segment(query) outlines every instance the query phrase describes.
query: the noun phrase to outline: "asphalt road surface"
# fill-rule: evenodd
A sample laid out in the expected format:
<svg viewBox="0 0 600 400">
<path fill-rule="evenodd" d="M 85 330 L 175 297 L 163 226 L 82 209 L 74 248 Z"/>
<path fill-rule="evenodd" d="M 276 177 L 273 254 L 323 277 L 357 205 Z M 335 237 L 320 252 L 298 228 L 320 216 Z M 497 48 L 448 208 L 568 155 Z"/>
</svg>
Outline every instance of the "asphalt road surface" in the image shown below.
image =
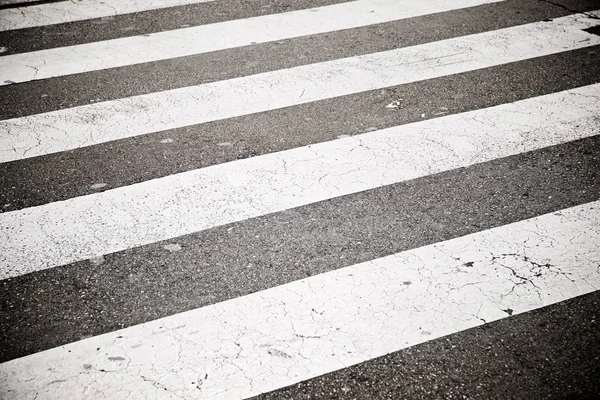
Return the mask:
<svg viewBox="0 0 600 400">
<path fill-rule="evenodd" d="M 352 0 L 80 0 L 76 1 L 0 1 L 0 399 L 379 399 L 598 398 L 600 388 L 600 0 Z"/>
</svg>

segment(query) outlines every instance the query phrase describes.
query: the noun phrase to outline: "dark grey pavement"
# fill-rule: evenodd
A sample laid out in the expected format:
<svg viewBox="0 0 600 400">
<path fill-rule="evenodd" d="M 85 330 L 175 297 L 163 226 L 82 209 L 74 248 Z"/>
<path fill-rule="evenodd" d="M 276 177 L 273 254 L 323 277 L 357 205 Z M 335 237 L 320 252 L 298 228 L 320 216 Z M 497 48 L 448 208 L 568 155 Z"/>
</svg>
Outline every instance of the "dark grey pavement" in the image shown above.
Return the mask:
<svg viewBox="0 0 600 400">
<path fill-rule="evenodd" d="M 79 262 L 0 281 L 0 363 L 87 338 L 234 298 L 376 258 L 481 231 L 600 199 L 600 135 L 580 140 L 291 209 Z M 600 82 L 600 45 L 438 78 L 120 140 L 63 152 L 0 164 L 0 214 L 51 203 L 213 165 L 294 148 L 399 125 L 504 104 Z M 441 338 L 258 397 L 262 399 L 597 398 L 600 394 L 599 292 Z M 0 87 L 0 116 L 2 120 L 105 101 L 425 43 L 550 19 L 600 8 L 600 0 L 509 1 L 353 29 L 231 49 L 205 54 Z M 339 3 L 344 0 L 220 0 L 214 2 L 0 33 L 0 46 L 7 47 L 6 55 L 78 44 Z M 403 106 L 393 110 L 384 106 L 401 97 Z M 165 245 L 181 245 L 180 251 L 170 252 Z M 91 187 L 98 183 L 106 184 L 100 191 Z"/>
</svg>

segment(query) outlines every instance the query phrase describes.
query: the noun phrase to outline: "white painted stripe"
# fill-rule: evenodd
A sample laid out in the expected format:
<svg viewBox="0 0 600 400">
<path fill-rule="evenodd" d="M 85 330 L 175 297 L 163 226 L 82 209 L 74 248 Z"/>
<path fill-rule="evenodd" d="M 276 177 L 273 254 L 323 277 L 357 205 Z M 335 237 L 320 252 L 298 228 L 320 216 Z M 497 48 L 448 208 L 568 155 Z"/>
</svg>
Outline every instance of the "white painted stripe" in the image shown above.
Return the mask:
<svg viewBox="0 0 600 400">
<path fill-rule="evenodd" d="M 0 214 L 0 275 L 2 279 L 159 241 L 217 226 L 373 188 L 582 138 L 598 134 L 600 84 L 485 109 L 415 123 L 342 139 L 212 166 L 103 192 L 16 211 Z"/>
<path fill-rule="evenodd" d="M 227 399 L 243 398 L 269 391 L 469 328 L 552 304 L 600 289 L 600 205 L 599 201 L 344 268 L 231 300 L 52 349 L 0 365 L 0 394 L 13 399 L 42 399 L 79 398 L 142 399 L 198 398 Z"/>
<path fill-rule="evenodd" d="M 305 103 L 323 99 L 437 77 L 570 50 L 600 44 L 600 37 L 580 30 L 595 25 L 598 21 L 582 15 L 575 15 L 548 22 L 542 22 L 385 52 L 298 67 L 201 85 L 100 103 L 7 120 L 0 122 L 0 162 L 4 162 L 53 153 L 139 135 Z"/>
<path fill-rule="evenodd" d="M 432 0 L 425 2 L 401 2 L 397 0 L 360 0 L 352 2 L 310 9 L 224 22 L 158 33 L 147 36 L 137 36 L 60 48 L 13 55 L 0 58 L 0 84 L 24 82 L 36 79 L 41 79 L 180 57 L 260 43 L 357 27 L 471 6 L 501 1 L 502 0 Z"/>
<path fill-rule="evenodd" d="M 125 14 L 190 4 L 210 2 L 215 0 L 88 0 L 72 0 L 8 9 L 0 10 L 0 31 L 37 27 L 43 26 Z"/>
</svg>

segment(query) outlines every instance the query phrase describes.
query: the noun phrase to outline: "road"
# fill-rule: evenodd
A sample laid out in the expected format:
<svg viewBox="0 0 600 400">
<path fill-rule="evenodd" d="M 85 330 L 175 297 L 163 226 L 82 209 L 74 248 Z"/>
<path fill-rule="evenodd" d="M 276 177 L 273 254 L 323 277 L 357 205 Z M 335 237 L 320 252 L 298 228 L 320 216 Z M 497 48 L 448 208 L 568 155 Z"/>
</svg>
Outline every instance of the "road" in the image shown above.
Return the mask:
<svg viewBox="0 0 600 400">
<path fill-rule="evenodd" d="M 599 0 L 434 0 L 425 2 L 389 0 L 103 0 L 0 3 L 0 399 L 239 399 L 594 398 L 600 391 L 600 4 Z"/>
</svg>

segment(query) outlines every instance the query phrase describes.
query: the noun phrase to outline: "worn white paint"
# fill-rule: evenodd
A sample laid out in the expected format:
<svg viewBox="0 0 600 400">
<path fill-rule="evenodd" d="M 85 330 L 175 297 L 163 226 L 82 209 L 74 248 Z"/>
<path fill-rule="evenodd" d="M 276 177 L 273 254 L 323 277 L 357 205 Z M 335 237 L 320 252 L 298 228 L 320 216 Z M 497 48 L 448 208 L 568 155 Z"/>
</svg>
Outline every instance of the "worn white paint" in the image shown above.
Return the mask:
<svg viewBox="0 0 600 400">
<path fill-rule="evenodd" d="M 352 2 L 290 12 L 224 22 L 156 33 L 148 36 L 136 36 L 73 46 L 13 55 L 0 59 L 0 85 L 9 82 L 24 82 L 32 80 L 100 70 L 221 50 L 258 43 L 287 39 L 302 36 L 358 27 L 482 4 L 496 2 L 501 0 L 430 0 L 426 2 L 403 2 L 395 0 L 361 0 Z"/>
<path fill-rule="evenodd" d="M 35 5 L 24 7 L 0 10 L 0 31 L 28 28 L 106 17 L 190 4 L 210 2 L 215 0 L 89 0 L 71 0 Z"/>
<path fill-rule="evenodd" d="M 8 362 L 0 366 L 0 396 L 13 399 L 101 398 L 106 399 L 239 399 L 269 391 L 469 328 L 595 291 L 600 289 L 600 202 L 594 202 L 550 214 L 344 268 L 213 305 L 84 340 Z"/>
<path fill-rule="evenodd" d="M 600 37 L 580 30 L 597 24 L 597 20 L 581 15 L 575 15 L 547 22 L 541 22 L 384 52 L 297 67 L 207 84 L 93 104 L 8 120 L 0 121 L 0 162 L 4 162 L 53 153 L 159 131 L 311 102 L 318 100 L 442 76 L 565 51 L 600 44 Z"/>
<path fill-rule="evenodd" d="M 2 279 L 159 241 L 217 226 L 373 188 L 582 138 L 596 135 L 600 126 L 598 107 L 600 96 L 600 83 L 572 90 L 475 111 L 433 119 L 318 144 L 212 166 L 72 199 L 0 214 L 0 275 Z"/>
</svg>

